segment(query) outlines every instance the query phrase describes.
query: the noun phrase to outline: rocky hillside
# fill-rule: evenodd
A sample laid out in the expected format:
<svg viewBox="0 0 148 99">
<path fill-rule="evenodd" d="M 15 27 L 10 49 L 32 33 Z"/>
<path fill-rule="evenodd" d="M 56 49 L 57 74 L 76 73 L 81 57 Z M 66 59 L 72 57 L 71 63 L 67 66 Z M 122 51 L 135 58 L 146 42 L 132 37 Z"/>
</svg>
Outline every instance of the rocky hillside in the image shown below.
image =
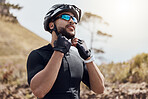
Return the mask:
<svg viewBox="0 0 148 99">
<path fill-rule="evenodd" d="M 105 86 L 106 88 L 103 94 L 96 94 L 93 92 L 84 87 L 83 86 L 83 91 L 82 89 L 80 94 L 81 95 L 81 99 L 148 99 L 148 84 L 146 82 L 138 83 L 119 83 L 121 84 L 117 83 L 108 83 L 106 82 Z"/>
<path fill-rule="evenodd" d="M 36 99 L 36 98 L 32 93 L 27 83 L 26 76 L 27 78 L 26 71 L 26 61 L 27 57 L 30 52 L 30 51 L 43 45 L 49 44 L 48 43 L 48 42 L 39 37 L 30 31 L 23 27 L 18 23 L 13 23 L 7 22 L 0 18 L 0 99 Z M 104 94 L 99 95 L 94 93 L 88 89 L 82 84 L 81 87 L 81 94 L 80 92 L 81 99 L 148 99 L 148 87 L 147 78 L 148 72 L 147 74 L 148 68 L 148 54 L 141 54 L 133 58 L 130 62 L 120 63 L 115 64 L 113 63 L 105 65 L 99 66 L 100 70 L 104 74 L 106 81 L 110 81 L 110 84 L 109 82 L 105 82 L 106 89 L 105 90 Z"/>
<path fill-rule="evenodd" d="M 48 42 L 44 40 L 38 36 L 36 35 L 32 32 L 23 27 L 18 23 L 13 23 L 7 22 L 2 19 L 0 19 L 0 63 L 1 65 L 4 64 L 9 61 L 16 61 L 17 63 L 21 63 L 22 65 L 22 60 L 25 60 L 26 57 L 31 50 L 35 48 L 39 47 L 48 43 Z"/>
<path fill-rule="evenodd" d="M 48 44 L 50 42 L 48 42 L 22 26 L 18 23 L 14 23 L 6 21 L 6 19 L 1 17 L 0 18 L 0 94 L 2 94 L 1 92 L 4 87 L 5 89 L 5 85 L 19 85 L 20 83 L 25 84 L 26 84 L 26 63 L 27 57 L 31 50 L 35 49 L 44 45 Z M 1 99 L 1 95 L 0 98 Z"/>
</svg>

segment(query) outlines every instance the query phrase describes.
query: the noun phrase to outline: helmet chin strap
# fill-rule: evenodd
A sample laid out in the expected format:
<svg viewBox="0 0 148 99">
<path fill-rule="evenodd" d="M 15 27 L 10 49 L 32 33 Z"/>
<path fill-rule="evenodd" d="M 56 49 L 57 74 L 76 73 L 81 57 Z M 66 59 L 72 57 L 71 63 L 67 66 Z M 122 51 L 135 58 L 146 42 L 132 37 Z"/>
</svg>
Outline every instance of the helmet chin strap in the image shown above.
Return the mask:
<svg viewBox="0 0 148 99">
<path fill-rule="evenodd" d="M 51 31 L 51 34 L 54 30 L 56 34 L 58 36 L 60 34 L 57 30 L 57 28 L 54 22 L 54 27 Z"/>
<path fill-rule="evenodd" d="M 56 31 L 55 32 L 57 36 L 57 38 L 59 34 L 66 35 L 64 36 L 68 39 L 73 39 L 75 37 L 71 37 L 69 38 L 69 36 L 66 36 L 68 34 L 59 33 L 56 26 L 54 22 L 54 27 L 51 31 L 52 34 L 52 31 Z M 65 31 L 65 33 L 66 33 L 66 32 Z"/>
</svg>

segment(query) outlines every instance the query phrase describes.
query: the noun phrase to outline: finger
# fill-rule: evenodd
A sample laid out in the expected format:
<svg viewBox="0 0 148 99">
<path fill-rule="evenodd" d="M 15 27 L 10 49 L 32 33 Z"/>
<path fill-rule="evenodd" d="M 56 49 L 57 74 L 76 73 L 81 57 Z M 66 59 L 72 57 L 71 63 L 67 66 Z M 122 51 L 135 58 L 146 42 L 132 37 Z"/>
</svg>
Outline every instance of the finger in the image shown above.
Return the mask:
<svg viewBox="0 0 148 99">
<path fill-rule="evenodd" d="M 72 41 L 72 46 L 76 46 L 78 42 L 78 39 L 76 38 L 75 37 Z"/>
<path fill-rule="evenodd" d="M 78 43 L 82 44 L 84 41 L 79 39 L 78 38 Z"/>
<path fill-rule="evenodd" d="M 74 42 L 78 42 L 78 40 L 79 39 L 75 38 L 71 40 L 72 44 Z"/>
<path fill-rule="evenodd" d="M 78 41 L 78 38 L 74 38 L 70 41 Z"/>
</svg>

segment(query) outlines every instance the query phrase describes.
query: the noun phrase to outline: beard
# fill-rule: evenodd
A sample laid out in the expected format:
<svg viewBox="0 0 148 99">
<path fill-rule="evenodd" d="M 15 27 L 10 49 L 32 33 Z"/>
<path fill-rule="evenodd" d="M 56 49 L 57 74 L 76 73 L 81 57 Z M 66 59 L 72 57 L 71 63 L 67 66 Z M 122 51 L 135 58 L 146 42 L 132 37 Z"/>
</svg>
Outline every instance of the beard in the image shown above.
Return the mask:
<svg viewBox="0 0 148 99">
<path fill-rule="evenodd" d="M 66 29 L 67 25 L 65 28 L 61 27 L 60 26 L 58 31 L 61 35 L 62 34 L 63 37 L 64 35 L 67 39 L 71 39 L 74 38 L 75 34 L 74 32 L 74 34 L 72 33 L 67 32 Z"/>
</svg>

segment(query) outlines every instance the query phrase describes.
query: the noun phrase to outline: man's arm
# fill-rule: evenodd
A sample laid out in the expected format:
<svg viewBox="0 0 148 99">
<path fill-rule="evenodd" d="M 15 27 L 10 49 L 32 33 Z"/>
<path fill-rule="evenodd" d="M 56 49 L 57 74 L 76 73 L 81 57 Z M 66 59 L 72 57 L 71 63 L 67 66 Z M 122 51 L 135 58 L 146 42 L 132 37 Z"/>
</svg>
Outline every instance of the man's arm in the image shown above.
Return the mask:
<svg viewBox="0 0 148 99">
<path fill-rule="evenodd" d="M 61 65 L 62 59 L 64 55 L 64 54 L 58 51 L 54 51 L 54 52 L 51 58 L 44 69 L 37 73 L 32 79 L 30 85 L 31 89 L 35 96 L 39 97 L 37 98 L 42 98 L 49 92 L 53 85 L 56 79 Z"/>
<path fill-rule="evenodd" d="M 97 66 L 94 62 L 88 62 L 90 63 L 86 63 L 87 68 L 89 76 L 90 86 L 92 90 L 96 93 L 100 94 L 103 93 L 105 88 L 104 83 L 104 77 Z"/>
<path fill-rule="evenodd" d="M 89 62 L 84 64 L 86 64 L 89 76 L 90 88 L 95 92 L 99 94 L 104 92 L 105 87 L 104 86 L 104 77 L 97 66 L 96 65 L 93 61 Z M 77 48 L 79 53 L 82 59 L 83 58 L 85 60 L 89 60 L 91 57 L 90 58 L 91 54 L 90 50 L 88 50 L 84 41 L 76 38 L 75 37 L 72 41 L 72 45 L 76 47 Z"/>
<path fill-rule="evenodd" d="M 44 69 L 37 73 L 32 79 L 30 85 L 31 89 L 34 94 L 35 95 L 39 98 L 42 98 L 50 91 L 54 84 L 58 74 L 64 54 L 68 52 L 71 46 L 71 44 L 65 37 L 60 34 L 59 33 L 58 38 L 55 42 L 54 40 L 54 54 L 53 52 L 52 56 Z"/>
</svg>

